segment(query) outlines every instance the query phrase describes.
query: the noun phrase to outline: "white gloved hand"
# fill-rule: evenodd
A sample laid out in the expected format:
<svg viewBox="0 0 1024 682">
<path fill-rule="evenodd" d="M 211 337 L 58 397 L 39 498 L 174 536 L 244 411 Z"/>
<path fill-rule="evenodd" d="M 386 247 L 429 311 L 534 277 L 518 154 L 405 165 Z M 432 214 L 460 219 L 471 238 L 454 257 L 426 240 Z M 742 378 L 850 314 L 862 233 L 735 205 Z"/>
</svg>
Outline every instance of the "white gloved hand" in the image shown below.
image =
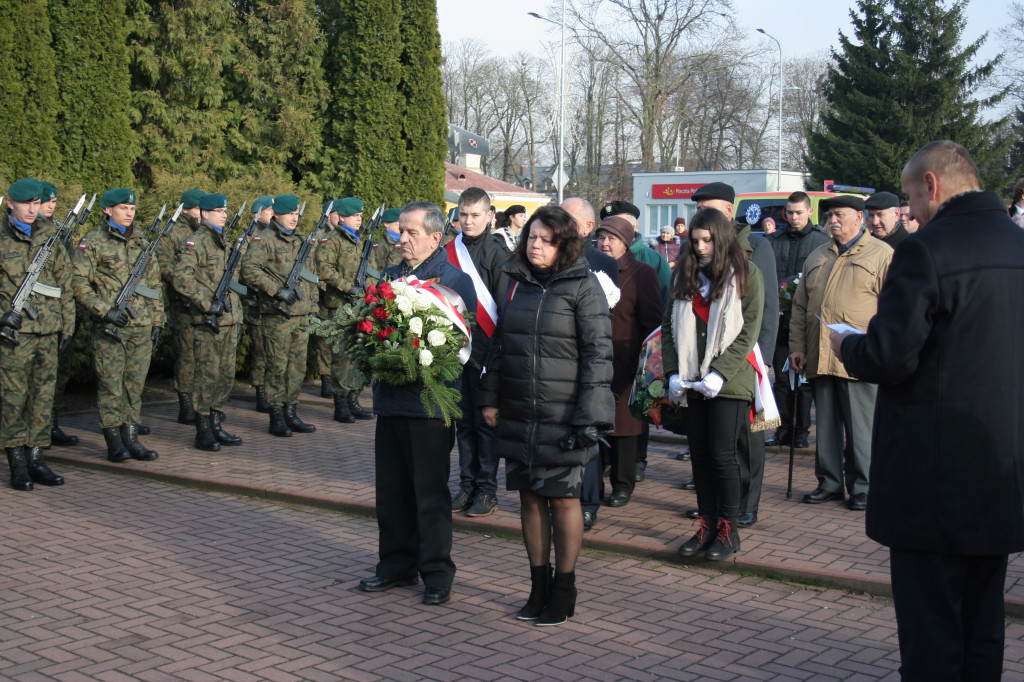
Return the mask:
<svg viewBox="0 0 1024 682">
<path fill-rule="evenodd" d="M 715 398 L 721 390 L 724 385 L 724 378 L 716 372 L 711 371 L 694 389 L 708 398 Z"/>
<path fill-rule="evenodd" d="M 671 400 L 676 403 L 680 401 L 687 388 L 683 385 L 690 382 L 683 382 L 678 374 L 673 374 L 669 380 L 669 395 Z"/>
</svg>

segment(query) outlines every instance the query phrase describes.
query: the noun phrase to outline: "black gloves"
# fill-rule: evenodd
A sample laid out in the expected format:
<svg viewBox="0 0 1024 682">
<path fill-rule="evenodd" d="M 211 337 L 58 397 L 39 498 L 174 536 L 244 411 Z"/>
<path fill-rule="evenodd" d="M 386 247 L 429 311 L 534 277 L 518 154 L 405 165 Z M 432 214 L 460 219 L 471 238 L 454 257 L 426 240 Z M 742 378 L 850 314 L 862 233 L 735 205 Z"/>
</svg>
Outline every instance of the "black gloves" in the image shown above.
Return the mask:
<svg viewBox="0 0 1024 682">
<path fill-rule="evenodd" d="M 129 317 L 126 311 L 111 308 L 106 314 L 103 319 L 105 321 L 118 327 L 126 327 L 129 323 Z"/>
<path fill-rule="evenodd" d="M 21 314 L 13 311 L 9 311 L 0 318 L 0 326 L 4 326 L 16 330 L 20 330 L 22 327 L 22 318 Z"/>
<path fill-rule="evenodd" d="M 160 335 L 162 331 L 162 327 L 158 326 L 153 326 L 151 330 L 151 340 L 154 346 L 158 342 Z"/>
<path fill-rule="evenodd" d="M 58 337 L 58 347 L 57 345 L 58 354 L 62 354 L 67 351 L 71 344 L 73 339 L 72 335 L 61 332 Z"/>
<path fill-rule="evenodd" d="M 293 288 L 287 288 L 283 287 L 278 289 L 274 297 L 287 305 L 293 305 L 298 299 L 298 292 Z"/>
<path fill-rule="evenodd" d="M 560 447 L 564 450 L 586 449 L 595 445 L 600 442 L 606 442 L 600 430 L 594 426 L 589 426 L 585 427 L 579 427 L 563 436 L 559 443 Z"/>
</svg>

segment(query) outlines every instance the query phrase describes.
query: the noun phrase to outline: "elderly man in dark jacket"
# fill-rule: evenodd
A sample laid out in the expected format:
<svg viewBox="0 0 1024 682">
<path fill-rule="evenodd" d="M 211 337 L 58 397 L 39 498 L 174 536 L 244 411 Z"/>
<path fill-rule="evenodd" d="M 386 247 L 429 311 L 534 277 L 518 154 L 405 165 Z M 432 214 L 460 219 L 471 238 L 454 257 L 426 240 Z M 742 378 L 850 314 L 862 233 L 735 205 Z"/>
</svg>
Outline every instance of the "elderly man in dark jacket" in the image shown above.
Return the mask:
<svg viewBox="0 0 1024 682">
<path fill-rule="evenodd" d="M 1013 224 L 997 194 L 981 191 L 976 166 L 965 148 L 948 140 L 929 143 L 912 158 L 902 173 L 902 186 L 923 229 L 898 245 L 867 334 L 833 334 L 829 340 L 853 376 L 878 384 L 866 526 L 869 537 L 890 548 L 890 566 L 904 680 L 1000 680 L 1004 624 L 1003 607 L 1007 554 L 1024 550 L 1024 383 L 1024 357 L 1019 350 L 1024 333 L 1024 232 Z"/>
<path fill-rule="evenodd" d="M 451 558 L 452 528 L 448 483 L 450 464 L 449 456 L 455 441 L 455 425 L 446 426 L 438 411 L 425 413 L 420 398 L 422 386 L 417 383 L 398 385 L 375 381 L 373 391 L 374 408 L 378 415 L 375 438 L 376 510 L 379 532 L 379 559 L 374 576 L 360 580 L 359 589 L 366 592 L 380 592 L 399 586 L 417 585 L 417 575 L 422 576 L 425 585 L 424 604 L 436 605 L 448 602 L 456 567 Z M 449 263 L 440 245 L 445 217 L 435 205 L 424 202 L 416 202 L 405 206 L 399 220 L 403 263 L 386 270 L 381 277 L 388 281 L 414 274 L 421 281 L 433 281 L 452 289 L 461 296 L 468 310 L 476 310 L 476 299 L 471 278 Z M 453 387 L 461 388 L 458 379 Z"/>
</svg>

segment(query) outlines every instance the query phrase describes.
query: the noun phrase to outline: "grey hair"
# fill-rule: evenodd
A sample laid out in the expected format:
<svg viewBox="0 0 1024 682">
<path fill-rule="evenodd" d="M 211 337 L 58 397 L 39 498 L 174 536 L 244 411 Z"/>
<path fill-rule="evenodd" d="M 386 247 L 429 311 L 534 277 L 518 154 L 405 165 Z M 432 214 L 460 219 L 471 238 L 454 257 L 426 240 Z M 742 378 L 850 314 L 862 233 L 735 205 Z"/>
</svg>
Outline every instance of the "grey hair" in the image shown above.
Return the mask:
<svg viewBox="0 0 1024 682">
<path fill-rule="evenodd" d="M 423 218 L 423 226 L 426 234 L 431 234 L 443 231 L 445 223 L 445 217 L 439 207 L 431 202 L 421 201 L 407 203 L 402 209 L 400 213 L 404 214 L 408 212 L 421 210 L 425 212 Z"/>
</svg>

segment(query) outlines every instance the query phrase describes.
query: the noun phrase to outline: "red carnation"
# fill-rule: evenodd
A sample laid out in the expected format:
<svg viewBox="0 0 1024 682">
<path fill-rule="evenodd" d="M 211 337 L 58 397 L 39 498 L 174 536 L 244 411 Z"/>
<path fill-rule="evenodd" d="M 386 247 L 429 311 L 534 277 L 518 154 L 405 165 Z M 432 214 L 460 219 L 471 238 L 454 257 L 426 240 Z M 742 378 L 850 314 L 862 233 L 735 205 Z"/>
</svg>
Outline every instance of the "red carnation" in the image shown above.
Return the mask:
<svg viewBox="0 0 1024 682">
<path fill-rule="evenodd" d="M 392 300 L 396 297 L 389 282 L 384 282 L 379 285 L 378 290 L 379 295 L 386 299 Z"/>
<path fill-rule="evenodd" d="M 376 333 L 376 338 L 379 340 L 386 340 L 389 335 L 398 330 L 394 327 L 388 327 L 381 330 Z"/>
<path fill-rule="evenodd" d="M 373 325 L 372 321 L 365 319 L 356 324 L 356 328 L 358 331 L 363 332 L 368 334 L 373 332 Z"/>
<path fill-rule="evenodd" d="M 370 303 L 379 303 L 380 299 L 373 295 L 367 293 L 364 297 L 365 302 Z"/>
<path fill-rule="evenodd" d="M 378 290 L 376 286 L 374 285 L 370 285 L 367 289 L 367 294 L 374 296 L 378 295 Z"/>
<path fill-rule="evenodd" d="M 413 338 L 412 347 L 417 349 L 420 345 L 420 340 L 417 336 Z"/>
<path fill-rule="evenodd" d="M 373 311 L 372 315 L 379 320 L 385 320 L 391 315 L 384 306 L 380 306 Z"/>
</svg>

